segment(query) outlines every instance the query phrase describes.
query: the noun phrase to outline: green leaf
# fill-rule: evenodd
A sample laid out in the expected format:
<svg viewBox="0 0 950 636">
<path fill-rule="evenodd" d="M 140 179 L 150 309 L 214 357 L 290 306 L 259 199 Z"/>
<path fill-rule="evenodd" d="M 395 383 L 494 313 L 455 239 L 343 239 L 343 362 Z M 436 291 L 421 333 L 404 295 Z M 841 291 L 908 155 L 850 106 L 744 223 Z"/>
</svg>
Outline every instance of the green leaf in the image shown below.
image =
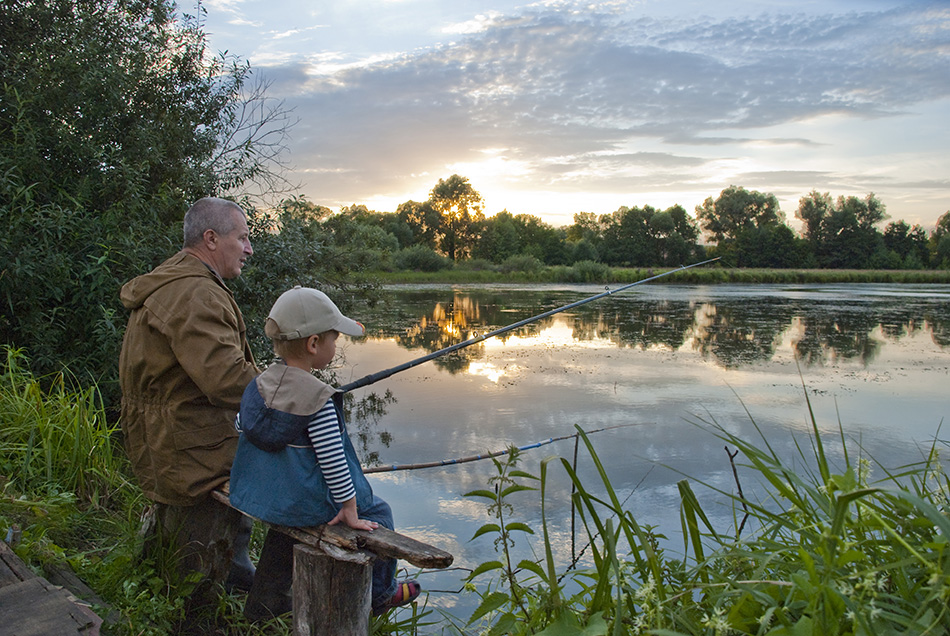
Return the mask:
<svg viewBox="0 0 950 636">
<path fill-rule="evenodd" d="M 607 633 L 608 625 L 602 615 L 596 615 L 592 617 L 586 626 L 581 626 L 576 615 L 572 612 L 567 611 L 563 611 L 557 618 L 542 631 L 536 633 L 536 636 L 605 636 Z"/>
<path fill-rule="evenodd" d="M 468 578 L 470 580 L 486 572 L 503 568 L 503 564 L 498 561 L 488 561 L 481 564 L 475 568 Z"/>
<path fill-rule="evenodd" d="M 470 625 L 487 614 L 505 605 L 510 600 L 508 595 L 500 592 L 493 592 L 484 597 L 480 605 L 478 606 L 469 619 L 468 624 Z"/>
<path fill-rule="evenodd" d="M 471 537 L 470 541 L 475 539 L 480 536 L 487 533 L 496 532 L 496 533 L 500 531 L 500 527 L 496 524 L 490 523 L 491 524 L 486 524 L 477 530 L 475 534 Z"/>
<path fill-rule="evenodd" d="M 525 524 L 520 522 L 513 522 L 506 524 L 505 529 L 508 532 L 519 531 L 524 532 L 530 534 L 534 534 L 534 530 Z"/>
<path fill-rule="evenodd" d="M 519 562 L 518 567 L 531 572 L 538 576 L 543 581 L 547 582 L 546 573 L 539 563 L 526 559 Z"/>
<path fill-rule="evenodd" d="M 478 489 L 466 493 L 462 496 L 469 497 L 481 497 L 489 499 L 493 501 L 497 499 L 497 494 L 493 491 L 482 489 Z"/>
<path fill-rule="evenodd" d="M 517 620 L 513 614 L 509 613 L 505 613 L 499 616 L 498 620 L 488 633 L 487 636 L 507 636 L 513 633 Z"/>
<path fill-rule="evenodd" d="M 792 626 L 778 626 L 767 632 L 766 636 L 811 636 L 815 633 L 813 630 L 813 623 L 812 619 L 806 616 L 801 618 Z"/>
<path fill-rule="evenodd" d="M 535 491 L 536 488 L 519 484 L 514 484 L 504 489 L 501 493 L 501 497 L 506 497 L 517 492 L 528 491 Z"/>
<path fill-rule="evenodd" d="M 590 618 L 589 622 L 580 633 L 580 636 L 603 636 L 607 634 L 608 626 L 606 619 L 602 614 L 596 614 Z"/>
</svg>

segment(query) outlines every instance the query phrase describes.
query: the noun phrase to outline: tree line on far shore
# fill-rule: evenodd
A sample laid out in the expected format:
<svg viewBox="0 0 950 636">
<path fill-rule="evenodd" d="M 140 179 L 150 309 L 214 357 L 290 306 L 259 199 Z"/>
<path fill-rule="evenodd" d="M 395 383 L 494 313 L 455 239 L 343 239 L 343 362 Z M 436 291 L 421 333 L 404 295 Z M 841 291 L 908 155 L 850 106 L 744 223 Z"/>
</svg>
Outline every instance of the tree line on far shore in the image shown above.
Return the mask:
<svg viewBox="0 0 950 636">
<path fill-rule="evenodd" d="M 319 222 L 336 245 L 348 245 L 364 254 L 367 267 L 387 270 L 416 269 L 433 271 L 467 261 L 481 261 L 497 265 L 569 265 L 586 260 L 614 267 L 680 266 L 702 258 L 719 256 L 724 267 L 838 269 L 950 269 L 950 211 L 944 213 L 930 230 L 898 220 L 879 227 L 888 218 L 884 204 L 874 195 L 832 197 L 814 190 L 800 200 L 794 216 L 802 222 L 801 235 L 789 226 L 775 196 L 733 185 L 707 200 L 691 215 L 679 204 L 661 211 L 651 206 L 623 207 L 609 214 L 577 213 L 571 226 L 555 227 L 534 216 L 503 211 L 486 218 L 480 196 L 466 177 L 455 175 L 438 181 L 425 202 L 406 201 L 393 212 L 375 212 L 362 205 L 345 206 L 338 213 L 300 197 L 286 200 L 279 206 L 284 213 L 291 210 Z"/>
</svg>

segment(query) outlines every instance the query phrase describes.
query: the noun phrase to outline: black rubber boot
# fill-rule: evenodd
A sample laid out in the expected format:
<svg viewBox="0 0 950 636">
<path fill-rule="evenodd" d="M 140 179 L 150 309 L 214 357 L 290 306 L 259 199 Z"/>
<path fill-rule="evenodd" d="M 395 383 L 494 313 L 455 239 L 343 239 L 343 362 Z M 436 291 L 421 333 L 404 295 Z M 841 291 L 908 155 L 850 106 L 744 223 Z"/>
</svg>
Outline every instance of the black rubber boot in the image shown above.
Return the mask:
<svg viewBox="0 0 950 636">
<path fill-rule="evenodd" d="M 229 592 L 236 590 L 243 592 L 248 592 L 252 586 L 255 574 L 255 567 L 251 561 L 248 553 L 251 534 L 253 527 L 253 519 L 242 515 L 241 521 L 234 538 L 233 553 L 228 576 L 226 582 L 226 588 Z"/>
<path fill-rule="evenodd" d="M 244 613 L 248 620 L 255 622 L 269 619 L 292 611 L 293 551 L 295 540 L 271 528 L 266 535 L 254 580 L 247 598 Z"/>
</svg>

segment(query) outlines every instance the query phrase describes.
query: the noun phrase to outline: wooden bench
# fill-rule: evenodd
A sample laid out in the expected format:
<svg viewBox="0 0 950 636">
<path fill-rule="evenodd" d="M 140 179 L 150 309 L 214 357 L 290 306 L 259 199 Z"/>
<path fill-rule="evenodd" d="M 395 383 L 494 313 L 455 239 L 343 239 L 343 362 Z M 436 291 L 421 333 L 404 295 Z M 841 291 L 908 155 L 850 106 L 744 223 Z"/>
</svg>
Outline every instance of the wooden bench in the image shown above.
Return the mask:
<svg viewBox="0 0 950 636">
<path fill-rule="evenodd" d="M 354 530 L 344 525 L 297 528 L 267 523 L 268 528 L 274 528 L 300 542 L 294 549 L 293 584 L 293 633 L 298 636 L 364 636 L 368 634 L 371 609 L 372 563 L 378 557 L 400 559 L 420 568 L 441 569 L 451 566 L 454 556 L 434 547 L 382 527 L 369 532 Z M 231 507 L 226 484 L 211 494 L 217 501 Z"/>
</svg>

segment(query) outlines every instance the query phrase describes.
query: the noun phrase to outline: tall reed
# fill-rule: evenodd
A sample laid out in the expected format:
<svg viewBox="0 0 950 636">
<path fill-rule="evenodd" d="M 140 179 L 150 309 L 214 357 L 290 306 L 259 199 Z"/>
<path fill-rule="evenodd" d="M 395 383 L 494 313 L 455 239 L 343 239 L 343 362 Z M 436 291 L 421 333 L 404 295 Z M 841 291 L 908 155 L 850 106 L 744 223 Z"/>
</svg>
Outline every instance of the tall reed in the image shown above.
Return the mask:
<svg viewBox="0 0 950 636">
<path fill-rule="evenodd" d="M 22 351 L 5 346 L 0 376 L 0 470 L 11 488 L 23 496 L 43 497 L 55 493 L 73 493 L 81 506 L 108 506 L 119 489 L 127 486 L 124 454 L 116 448 L 116 426 L 107 423 L 98 393 L 94 388 L 71 388 L 68 374 L 61 373 L 51 378 L 41 379 L 34 377 Z"/>
<path fill-rule="evenodd" d="M 482 603 L 468 622 L 482 634 L 691 635 L 755 634 L 768 636 L 886 634 L 946 634 L 950 629 L 950 499 L 950 482 L 940 462 L 936 441 L 919 464 L 883 471 L 883 478 L 870 483 L 871 459 L 851 456 L 839 423 L 840 467 L 831 461 L 805 393 L 813 427 L 806 446 L 797 443 L 798 453 L 808 468 L 793 470 L 775 453 L 756 425 L 760 440 L 753 445 L 712 420 L 695 423 L 735 449 L 762 482 L 765 494 L 753 499 L 701 485 L 733 501 L 733 527 L 715 529 L 688 479 L 679 482 L 683 553 L 669 555 L 645 520 L 622 505 L 589 438 L 577 428 L 600 479 L 596 495 L 591 484 L 583 484 L 568 459 L 550 458 L 541 463 L 538 478 L 515 469 L 516 454 L 498 465 L 499 475 L 512 482 L 504 489 L 475 491 L 473 496 L 490 499 L 492 512 L 516 505 L 511 498 L 529 487 L 540 493 L 543 522 L 541 545 L 544 555 L 532 561 L 512 558 L 511 523 L 490 522 L 475 534 L 499 534 L 496 546 L 506 557 L 475 570 L 474 579 L 504 573 L 482 587 Z M 572 481 L 593 564 L 588 570 L 573 566 L 555 572 L 548 518 L 542 512 L 551 463 L 560 464 Z M 528 475 L 521 488 L 515 475 Z M 519 562 L 510 572 L 504 563 Z"/>
</svg>

